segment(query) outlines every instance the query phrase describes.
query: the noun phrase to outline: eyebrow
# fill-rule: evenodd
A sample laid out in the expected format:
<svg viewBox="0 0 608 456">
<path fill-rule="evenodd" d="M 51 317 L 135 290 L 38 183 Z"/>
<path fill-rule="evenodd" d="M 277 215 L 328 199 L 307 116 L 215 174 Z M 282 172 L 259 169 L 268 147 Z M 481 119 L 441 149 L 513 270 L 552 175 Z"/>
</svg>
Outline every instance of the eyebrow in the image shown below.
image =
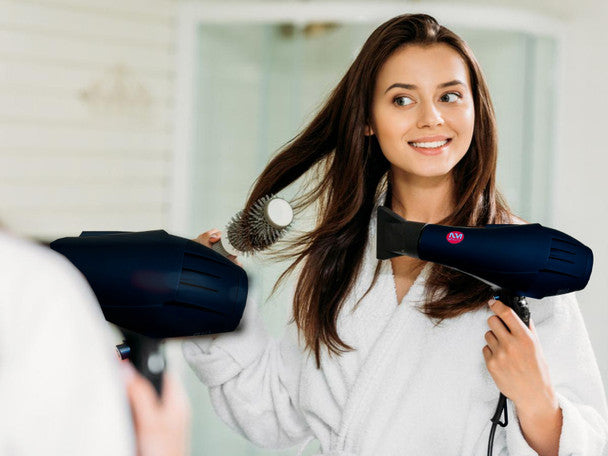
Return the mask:
<svg viewBox="0 0 608 456">
<path fill-rule="evenodd" d="M 413 90 L 418 89 L 418 86 L 411 84 L 399 83 L 395 83 L 386 89 L 385 93 L 389 91 L 390 89 L 398 87 L 406 89 L 411 89 Z M 444 88 L 450 86 L 457 85 L 461 85 L 467 87 L 465 83 L 459 80 L 453 80 L 438 85 L 438 88 Z"/>
</svg>

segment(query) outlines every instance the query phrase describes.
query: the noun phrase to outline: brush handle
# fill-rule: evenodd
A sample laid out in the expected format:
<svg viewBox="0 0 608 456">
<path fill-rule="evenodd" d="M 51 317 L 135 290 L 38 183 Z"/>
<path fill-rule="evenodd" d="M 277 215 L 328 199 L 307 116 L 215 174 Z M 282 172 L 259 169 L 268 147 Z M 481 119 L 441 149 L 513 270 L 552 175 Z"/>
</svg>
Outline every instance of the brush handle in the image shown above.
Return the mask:
<svg viewBox="0 0 608 456">
<path fill-rule="evenodd" d="M 237 256 L 239 252 L 234 249 L 228 241 L 227 236 L 220 238 L 220 240 L 211 245 L 211 249 L 216 252 L 227 258 L 232 255 L 233 256 Z"/>
</svg>

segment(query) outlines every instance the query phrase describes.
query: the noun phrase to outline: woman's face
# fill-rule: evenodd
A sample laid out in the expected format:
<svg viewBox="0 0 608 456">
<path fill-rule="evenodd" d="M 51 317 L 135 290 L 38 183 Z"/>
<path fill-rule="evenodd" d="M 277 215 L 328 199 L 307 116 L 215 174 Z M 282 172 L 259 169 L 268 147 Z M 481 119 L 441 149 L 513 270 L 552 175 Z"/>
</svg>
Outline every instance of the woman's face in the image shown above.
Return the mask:
<svg viewBox="0 0 608 456">
<path fill-rule="evenodd" d="M 382 66 L 376 81 L 372 107 L 371 125 L 366 128 L 366 134 L 375 134 L 384 155 L 392 165 L 393 171 L 423 177 L 436 177 L 448 174 L 467 152 L 472 139 L 474 124 L 474 107 L 468 70 L 464 61 L 456 51 L 444 43 L 429 46 L 409 45 L 395 52 Z"/>
</svg>

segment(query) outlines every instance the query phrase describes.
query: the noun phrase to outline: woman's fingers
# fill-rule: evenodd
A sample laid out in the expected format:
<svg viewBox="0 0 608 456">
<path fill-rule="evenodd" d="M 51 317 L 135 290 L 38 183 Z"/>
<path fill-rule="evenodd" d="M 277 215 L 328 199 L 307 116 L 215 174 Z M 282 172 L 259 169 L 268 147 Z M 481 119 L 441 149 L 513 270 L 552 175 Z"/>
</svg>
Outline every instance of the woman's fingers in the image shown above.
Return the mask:
<svg viewBox="0 0 608 456">
<path fill-rule="evenodd" d="M 131 365 L 129 361 L 122 361 L 123 370 L 131 372 L 125 372 L 125 378 L 127 382 L 127 392 L 133 415 L 135 427 L 138 428 L 144 417 L 150 410 L 154 410 L 159 406 L 156 392 L 149 381 L 135 371 L 135 368 Z"/>
<path fill-rule="evenodd" d="M 211 229 L 199 235 L 194 241 L 198 242 L 207 247 L 211 248 L 214 243 L 218 242 L 221 238 L 221 231 L 217 229 Z M 238 261 L 237 256 L 232 255 L 228 255 L 228 258 L 236 264 L 242 267 L 242 264 Z"/>
<path fill-rule="evenodd" d="M 124 371 L 128 396 L 131 408 L 136 439 L 138 456 L 185 456 L 190 454 L 189 447 L 189 431 L 191 419 L 191 409 L 187 395 L 180 381 L 172 374 L 165 372 L 163 376 L 163 385 L 162 398 L 159 398 L 155 390 L 150 382 L 129 365 Z M 128 360 L 122 362 L 129 364 Z"/>
<path fill-rule="evenodd" d="M 200 234 L 194 241 L 198 242 L 207 247 L 211 248 L 214 243 L 218 242 L 221 238 L 221 231 L 217 229 L 213 229 Z M 237 256 L 232 255 L 228 255 L 229 259 L 242 268 L 242 264 L 238 261 Z"/>
<path fill-rule="evenodd" d="M 193 240 L 200 243 L 207 247 L 211 247 L 213 243 L 217 242 L 221 237 L 221 231 L 217 229 L 213 229 L 200 234 L 197 238 Z"/>
</svg>

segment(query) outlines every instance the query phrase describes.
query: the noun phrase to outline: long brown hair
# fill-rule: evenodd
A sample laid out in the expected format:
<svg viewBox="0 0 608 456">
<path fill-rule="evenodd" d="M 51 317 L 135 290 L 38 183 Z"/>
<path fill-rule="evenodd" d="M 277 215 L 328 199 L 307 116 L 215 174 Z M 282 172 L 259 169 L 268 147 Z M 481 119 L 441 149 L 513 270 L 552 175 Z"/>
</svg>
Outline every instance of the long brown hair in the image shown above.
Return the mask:
<svg viewBox="0 0 608 456">
<path fill-rule="evenodd" d="M 391 183 L 387 176 L 390 164 L 384 156 L 375 135 L 365 136 L 365 126 L 369 121 L 375 82 L 382 64 L 398 49 L 408 44 L 425 45 L 445 43 L 458 52 L 468 67 L 475 109 L 475 122 L 472 140 L 468 151 L 453 170 L 456 207 L 450 215 L 438 223 L 462 226 L 481 226 L 491 223 L 509 223 L 510 211 L 504 199 L 494 186 L 497 156 L 497 138 L 494 112 L 488 90 L 478 63 L 465 42 L 430 16 L 422 14 L 406 14 L 391 19 L 381 25 L 369 36 L 357 57 L 309 125 L 288 143 L 273 157 L 254 184 L 246 205 L 246 211 L 262 196 L 277 193 L 307 173 L 316 179 L 310 189 L 292 202 L 296 215 L 314 203 L 318 204 L 317 223 L 314 229 L 299 236 L 284 251 L 276 253 L 277 257 L 296 259 L 277 280 L 273 292 L 284 278 L 302 263 L 293 301 L 293 317 L 308 349 L 313 350 L 319 368 L 321 346 L 326 345 L 330 355 L 352 350 L 337 334 L 336 321 L 344 301 L 354 284 L 361 267 L 372 211 L 381 192 L 387 191 L 385 205 L 391 205 Z M 437 323 L 481 307 L 491 295 L 490 287 L 462 273 L 433 263 L 426 284 L 426 298 L 422 311 Z M 380 267 L 379 260 L 370 289 L 376 281 Z"/>
</svg>

